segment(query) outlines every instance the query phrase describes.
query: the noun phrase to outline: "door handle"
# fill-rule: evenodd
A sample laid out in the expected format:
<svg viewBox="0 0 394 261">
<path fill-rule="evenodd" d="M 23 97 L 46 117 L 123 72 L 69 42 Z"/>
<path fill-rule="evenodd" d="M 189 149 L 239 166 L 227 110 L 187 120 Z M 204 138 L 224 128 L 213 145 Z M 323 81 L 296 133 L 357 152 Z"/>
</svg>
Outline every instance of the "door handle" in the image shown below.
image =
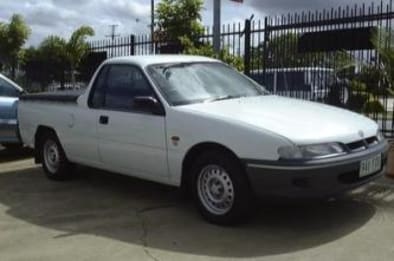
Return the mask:
<svg viewBox="0 0 394 261">
<path fill-rule="evenodd" d="M 108 125 L 109 121 L 109 117 L 107 116 L 100 116 L 99 121 L 100 124 L 104 125 Z"/>
</svg>

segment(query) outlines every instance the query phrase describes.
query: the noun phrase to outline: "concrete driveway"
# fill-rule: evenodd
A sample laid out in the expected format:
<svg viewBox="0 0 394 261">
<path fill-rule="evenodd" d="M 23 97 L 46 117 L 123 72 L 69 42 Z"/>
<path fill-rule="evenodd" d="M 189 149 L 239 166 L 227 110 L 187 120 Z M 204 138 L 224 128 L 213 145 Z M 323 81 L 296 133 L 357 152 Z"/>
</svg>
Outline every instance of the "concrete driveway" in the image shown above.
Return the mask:
<svg viewBox="0 0 394 261">
<path fill-rule="evenodd" d="M 383 179 L 339 201 L 316 204 L 306 204 L 278 202 L 270 203 L 266 202 L 259 207 L 255 217 L 247 224 L 238 227 L 224 228 L 208 224 L 201 219 L 189 199 L 184 199 L 178 191 L 164 186 L 86 168 L 78 168 L 78 178 L 70 182 L 56 183 L 47 180 L 40 167 L 34 165 L 29 151 L 10 153 L 3 150 L 0 154 L 0 260 L 170 260 L 354 260 L 394 260 L 394 186 L 392 181 Z"/>
</svg>

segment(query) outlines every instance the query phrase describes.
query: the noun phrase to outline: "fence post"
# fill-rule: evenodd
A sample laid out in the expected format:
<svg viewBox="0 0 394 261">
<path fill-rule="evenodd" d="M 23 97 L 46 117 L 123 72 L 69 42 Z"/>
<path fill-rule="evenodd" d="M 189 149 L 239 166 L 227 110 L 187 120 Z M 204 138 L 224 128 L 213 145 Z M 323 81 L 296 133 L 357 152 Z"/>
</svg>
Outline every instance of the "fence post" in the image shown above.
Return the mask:
<svg viewBox="0 0 394 261">
<path fill-rule="evenodd" d="M 135 35 L 130 35 L 130 55 L 133 56 L 135 55 Z"/>
<path fill-rule="evenodd" d="M 264 33 L 263 52 L 263 74 L 264 84 L 268 83 L 267 82 L 267 76 L 266 71 L 267 73 L 268 53 L 268 44 L 270 35 L 270 31 L 268 23 L 268 17 L 265 17 L 264 26 Z"/>
<path fill-rule="evenodd" d="M 244 72 L 246 75 L 250 75 L 251 61 L 251 42 L 251 20 L 247 19 L 245 21 L 245 27 L 244 31 L 245 37 L 245 44 L 244 49 L 245 47 L 244 56 Z"/>
</svg>

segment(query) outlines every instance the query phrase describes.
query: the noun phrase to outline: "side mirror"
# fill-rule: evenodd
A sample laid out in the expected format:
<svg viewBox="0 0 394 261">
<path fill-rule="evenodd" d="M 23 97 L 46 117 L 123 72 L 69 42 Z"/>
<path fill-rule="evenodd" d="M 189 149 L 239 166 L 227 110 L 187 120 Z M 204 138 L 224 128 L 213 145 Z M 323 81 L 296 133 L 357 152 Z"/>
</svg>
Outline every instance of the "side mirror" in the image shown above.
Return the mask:
<svg viewBox="0 0 394 261">
<path fill-rule="evenodd" d="M 156 115 L 165 115 L 164 109 L 163 109 L 161 105 L 157 100 L 157 99 L 151 96 L 138 96 L 133 99 L 133 109 L 144 112 L 148 112 L 153 114 Z"/>
</svg>

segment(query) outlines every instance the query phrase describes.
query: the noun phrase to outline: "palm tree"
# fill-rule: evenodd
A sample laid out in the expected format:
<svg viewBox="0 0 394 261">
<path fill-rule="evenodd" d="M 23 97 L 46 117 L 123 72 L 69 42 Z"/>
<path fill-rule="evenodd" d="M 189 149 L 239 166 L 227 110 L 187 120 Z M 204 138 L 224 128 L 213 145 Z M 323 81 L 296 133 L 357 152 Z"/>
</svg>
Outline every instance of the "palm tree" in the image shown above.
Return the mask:
<svg viewBox="0 0 394 261">
<path fill-rule="evenodd" d="M 66 44 L 65 48 L 68 59 L 70 64 L 71 74 L 71 79 L 73 88 L 75 88 L 76 80 L 75 73 L 76 75 L 76 70 L 80 64 L 83 57 L 87 54 L 89 50 L 89 46 L 86 42 L 86 38 L 90 36 L 94 36 L 94 31 L 91 27 L 87 26 L 81 26 L 80 28 L 73 32 L 72 36 Z"/>
</svg>

